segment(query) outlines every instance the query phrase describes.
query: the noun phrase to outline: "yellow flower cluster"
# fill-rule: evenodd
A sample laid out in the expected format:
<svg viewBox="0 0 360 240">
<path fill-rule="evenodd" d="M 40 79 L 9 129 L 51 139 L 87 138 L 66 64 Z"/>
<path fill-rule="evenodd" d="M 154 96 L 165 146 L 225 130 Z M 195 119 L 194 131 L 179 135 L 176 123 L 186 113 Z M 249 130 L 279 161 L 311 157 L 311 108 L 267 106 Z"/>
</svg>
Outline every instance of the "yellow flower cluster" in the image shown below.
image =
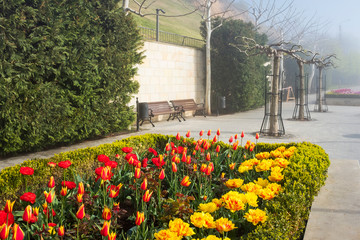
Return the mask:
<svg viewBox="0 0 360 240">
<path fill-rule="evenodd" d="M 241 164 L 238 169 L 239 172 L 242 173 L 246 172 L 253 169 L 254 166 L 258 165 L 260 161 L 258 159 L 254 158 L 254 159 L 247 160 L 241 163 Z"/>
<path fill-rule="evenodd" d="M 195 233 L 188 223 L 183 222 L 182 219 L 176 218 L 175 220 L 171 220 L 169 224 L 169 229 L 160 230 L 160 231 L 154 234 L 155 239 L 158 240 L 179 240 L 183 238 L 181 237 L 194 235 Z"/>
<path fill-rule="evenodd" d="M 190 216 L 190 220 L 193 225 L 198 228 L 205 228 L 209 229 L 217 227 L 216 226 L 213 218 L 209 213 L 201 212 L 195 212 L 194 214 Z"/>
<path fill-rule="evenodd" d="M 284 177 L 281 172 L 282 172 L 283 168 L 281 168 L 278 166 L 271 168 L 271 175 L 267 178 L 272 182 L 277 182 L 281 181 Z"/>
<path fill-rule="evenodd" d="M 255 155 L 256 159 L 260 160 L 267 159 L 270 157 L 270 153 L 268 152 L 262 152 L 260 153 L 259 153 Z"/>
<path fill-rule="evenodd" d="M 215 235 L 210 235 L 205 238 L 200 239 L 203 240 L 230 240 L 230 238 L 224 238 L 224 239 L 216 237 Z M 199 239 L 191 239 L 194 240 L 201 240 Z"/>
<path fill-rule="evenodd" d="M 273 160 L 269 159 L 265 159 L 267 160 L 262 160 L 255 168 L 256 172 L 261 172 L 270 170 L 270 169 L 273 165 Z"/>
<path fill-rule="evenodd" d="M 277 195 L 278 195 L 281 189 L 281 185 L 280 185 L 276 183 L 268 183 L 270 182 L 259 177 L 257 181 L 256 179 L 254 184 L 254 182 L 247 183 L 249 184 L 244 184 L 241 188 L 242 191 L 249 193 L 253 193 L 257 195 L 259 197 L 265 200 L 269 200 L 273 198 Z"/>
<path fill-rule="evenodd" d="M 207 203 L 203 204 L 204 203 L 199 204 L 199 210 L 203 212 L 212 213 L 219 209 L 221 207 L 222 203 L 219 204 L 221 205 L 215 204 L 217 203 L 213 202 L 219 199 L 213 199 L 212 202 Z"/>
<path fill-rule="evenodd" d="M 225 182 L 225 184 L 228 188 L 232 189 L 241 187 L 242 183 L 243 185 L 244 180 L 240 179 L 229 179 L 229 180 Z"/>
<path fill-rule="evenodd" d="M 244 217 L 250 222 L 254 224 L 252 225 L 256 225 L 260 222 L 264 223 L 265 222 L 267 218 L 266 214 L 263 210 L 257 209 L 250 209 L 249 212 L 244 215 Z"/>
</svg>

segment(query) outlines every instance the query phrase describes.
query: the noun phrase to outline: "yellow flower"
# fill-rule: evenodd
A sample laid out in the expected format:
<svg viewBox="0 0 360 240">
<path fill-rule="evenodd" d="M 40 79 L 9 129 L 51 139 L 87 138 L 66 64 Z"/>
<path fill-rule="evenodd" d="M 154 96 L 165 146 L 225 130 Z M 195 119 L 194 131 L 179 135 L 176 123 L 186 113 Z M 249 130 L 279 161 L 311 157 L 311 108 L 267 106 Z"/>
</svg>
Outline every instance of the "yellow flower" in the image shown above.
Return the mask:
<svg viewBox="0 0 360 240">
<path fill-rule="evenodd" d="M 223 203 L 223 200 L 221 199 L 214 198 L 213 200 L 212 198 L 212 203 L 215 203 L 217 207 L 218 208 L 222 207 Z"/>
<path fill-rule="evenodd" d="M 232 189 L 241 187 L 242 183 L 243 185 L 244 180 L 240 179 L 229 179 L 229 180 L 225 182 L 225 184 L 228 188 Z"/>
<path fill-rule="evenodd" d="M 257 193 L 261 188 L 262 190 L 262 186 L 259 185 L 252 182 L 251 182 L 247 184 L 245 184 L 241 187 L 241 191 L 242 190 L 245 192 L 253 192 L 257 194 Z"/>
<path fill-rule="evenodd" d="M 216 203 L 212 202 L 208 203 L 202 204 L 199 204 L 199 210 L 204 212 L 211 213 L 212 213 L 219 209 L 219 208 Z M 221 202 L 220 205 L 221 207 Z"/>
<path fill-rule="evenodd" d="M 267 178 L 272 182 L 277 182 L 281 181 L 284 177 L 281 173 L 281 172 L 283 169 L 278 166 L 277 167 L 273 167 L 271 171 L 271 175 Z"/>
<path fill-rule="evenodd" d="M 215 228 L 215 224 L 213 218 L 209 213 L 201 212 L 195 212 L 194 214 L 190 216 L 191 223 L 196 227 L 201 228 L 205 227 L 206 228 Z"/>
<path fill-rule="evenodd" d="M 278 147 L 276 150 L 281 152 L 282 153 L 286 150 L 285 146 L 280 146 L 282 147 Z"/>
<path fill-rule="evenodd" d="M 244 166 L 240 165 L 238 169 L 239 173 L 243 173 L 248 171 L 252 169 L 254 167 L 250 166 L 252 167 L 248 166 Z"/>
<path fill-rule="evenodd" d="M 266 187 L 269 183 L 270 182 L 266 179 L 258 178 L 258 180 L 255 180 L 254 183 L 261 186 L 262 187 Z"/>
<path fill-rule="evenodd" d="M 228 238 L 224 238 L 224 239 L 217 237 L 214 235 L 210 235 L 205 238 L 200 239 L 203 240 L 231 240 Z"/>
<path fill-rule="evenodd" d="M 266 200 L 270 200 L 274 198 L 276 194 L 275 193 L 275 192 L 270 189 L 264 188 L 266 189 L 262 189 L 258 192 L 258 196 L 263 199 Z"/>
<path fill-rule="evenodd" d="M 263 210 L 257 209 L 250 209 L 249 212 L 244 215 L 244 216 L 246 219 L 248 221 L 252 223 L 254 224 L 252 225 L 256 225 L 260 222 L 264 223 L 265 222 L 267 218 L 266 214 Z"/>
<path fill-rule="evenodd" d="M 276 150 L 270 152 L 271 157 L 275 158 L 279 158 L 283 157 L 282 153 L 280 151 Z"/>
<path fill-rule="evenodd" d="M 223 232 L 227 232 L 232 230 L 236 228 L 232 221 L 226 218 L 221 217 L 220 219 L 216 220 L 215 225 L 216 223 L 216 229 L 221 235 Z"/>
<path fill-rule="evenodd" d="M 268 189 L 272 191 L 276 194 L 278 194 L 281 190 L 281 185 L 280 185 L 276 183 L 271 183 L 265 188 Z"/>
<path fill-rule="evenodd" d="M 255 168 L 256 172 L 261 172 L 265 171 L 270 170 L 271 166 L 272 168 L 273 160 L 262 160 Z"/>
<path fill-rule="evenodd" d="M 286 168 L 289 164 L 290 162 L 287 160 L 283 158 L 276 158 L 274 161 L 274 165 L 277 166 L 284 168 Z"/>
<path fill-rule="evenodd" d="M 246 203 L 253 207 L 258 207 L 258 202 L 257 204 L 258 197 L 255 193 L 251 192 L 249 192 L 245 194 Z"/>
<path fill-rule="evenodd" d="M 158 240 L 178 240 L 182 239 L 182 237 L 177 235 L 177 233 L 173 232 L 168 229 L 163 229 L 165 230 L 160 230 L 159 232 L 155 233 L 154 234 L 155 239 Z"/>
<path fill-rule="evenodd" d="M 222 196 L 222 198 L 225 204 L 225 208 L 229 209 L 232 213 L 233 212 L 246 209 L 245 208 L 245 205 L 246 199 L 245 195 L 238 192 L 232 191 L 230 191 Z"/>
<path fill-rule="evenodd" d="M 172 220 L 170 221 L 169 226 L 170 231 L 177 233 L 177 235 L 182 237 L 183 236 L 190 236 L 195 234 L 195 233 L 192 228 L 190 228 L 188 223 L 183 222 L 182 219 L 178 218 L 176 218 L 176 219 L 172 221 Z"/>
<path fill-rule="evenodd" d="M 268 152 L 262 152 L 260 153 L 259 153 L 255 155 L 256 159 L 260 160 L 267 159 L 270 157 L 270 153 Z"/>
</svg>

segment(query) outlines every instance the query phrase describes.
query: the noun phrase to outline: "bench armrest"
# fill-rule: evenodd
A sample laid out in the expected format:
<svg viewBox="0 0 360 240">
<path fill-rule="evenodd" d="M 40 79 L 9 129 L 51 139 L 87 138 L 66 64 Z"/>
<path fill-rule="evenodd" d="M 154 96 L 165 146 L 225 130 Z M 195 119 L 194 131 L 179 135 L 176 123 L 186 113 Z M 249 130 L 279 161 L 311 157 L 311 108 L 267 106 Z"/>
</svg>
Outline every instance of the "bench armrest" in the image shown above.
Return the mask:
<svg viewBox="0 0 360 240">
<path fill-rule="evenodd" d="M 204 107 L 205 106 L 204 103 L 199 103 L 195 105 L 200 106 Z"/>
</svg>

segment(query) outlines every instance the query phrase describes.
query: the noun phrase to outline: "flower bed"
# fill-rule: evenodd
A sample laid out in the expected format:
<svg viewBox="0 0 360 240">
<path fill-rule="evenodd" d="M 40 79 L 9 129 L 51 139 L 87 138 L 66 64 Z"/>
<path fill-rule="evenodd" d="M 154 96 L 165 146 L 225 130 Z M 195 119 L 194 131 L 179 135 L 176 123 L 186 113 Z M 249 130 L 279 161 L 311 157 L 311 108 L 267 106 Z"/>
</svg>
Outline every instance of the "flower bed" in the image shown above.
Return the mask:
<svg viewBox="0 0 360 240">
<path fill-rule="evenodd" d="M 354 91 L 350 89 L 344 88 L 345 89 L 340 89 L 332 90 L 324 95 L 326 96 L 325 97 L 328 105 L 333 105 L 360 106 L 360 91 Z"/>
<path fill-rule="evenodd" d="M 243 144 L 243 137 L 232 136 L 229 140 L 229 145 L 219 141 L 219 130 L 213 137 L 209 131 L 208 136 L 198 140 L 190 139 L 190 132 L 184 137 L 177 136 L 147 135 L 125 139 L 116 143 L 64 153 L 47 160 L 28 161 L 20 166 L 4 169 L 0 174 L 1 204 L 4 210 L 0 211 L 0 237 L 15 234 L 20 240 L 22 235 L 36 239 L 130 239 L 286 239 L 297 239 L 302 233 L 314 197 L 324 183 L 329 162 L 327 154 L 319 147 L 310 143 L 288 144 L 256 144 L 249 141 Z M 4 201 L 9 198 L 16 201 Z M 13 229 L 10 233 L 10 223 Z"/>
</svg>

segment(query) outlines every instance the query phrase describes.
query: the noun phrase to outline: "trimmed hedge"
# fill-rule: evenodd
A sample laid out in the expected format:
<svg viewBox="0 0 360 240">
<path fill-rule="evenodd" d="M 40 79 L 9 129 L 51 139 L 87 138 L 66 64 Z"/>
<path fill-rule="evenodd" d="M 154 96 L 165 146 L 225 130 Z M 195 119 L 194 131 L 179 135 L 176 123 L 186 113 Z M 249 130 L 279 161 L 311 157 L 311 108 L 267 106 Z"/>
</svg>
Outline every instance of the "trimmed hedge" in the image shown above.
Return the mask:
<svg viewBox="0 0 360 240">
<path fill-rule="evenodd" d="M 269 151 L 273 150 L 281 146 L 289 147 L 296 146 L 296 150 L 294 154 L 290 159 L 291 164 L 284 170 L 285 181 L 283 185 L 284 190 L 274 199 L 265 203 L 265 208 L 269 218 L 265 223 L 260 225 L 252 232 L 241 239 L 298 239 L 303 232 L 308 218 L 311 205 L 320 188 L 324 185 L 330 163 L 328 156 L 321 147 L 310 143 L 270 144 L 264 144 L 260 143 L 256 145 L 256 152 Z M 47 161 L 57 162 L 71 159 L 73 164 L 71 169 L 75 169 L 77 174 L 87 174 L 92 172 L 98 166 L 97 155 L 104 154 L 111 156 L 120 153 L 122 148 L 130 146 L 134 148 L 134 151 L 139 152 L 146 150 L 150 147 L 164 148 L 169 139 L 174 139 L 174 136 L 169 136 L 154 134 L 147 134 L 140 136 L 131 137 L 109 144 L 101 145 L 97 147 L 87 148 L 69 152 L 65 152 L 48 159 L 33 160 L 24 162 L 21 166 L 28 166 L 36 169 L 32 181 L 40 187 L 45 185 L 51 175 L 57 177 L 61 176 L 62 172 L 55 169 L 48 170 Z M 24 189 L 24 182 L 19 173 L 20 165 L 3 169 L 0 173 L 0 206 L 3 206 L 6 199 L 17 199 L 21 194 Z M 222 147 L 230 147 L 227 144 L 221 143 Z"/>
<path fill-rule="evenodd" d="M 137 26 L 131 15 L 126 16 L 116 0 L 90 1 L 70 0 L 59 1 L 16 0 L 12 1 L 0 0 L 0 137 L 0 155 L 43 149 L 59 144 L 70 143 L 126 129 L 135 119 L 135 114 L 132 108 L 128 106 L 132 94 L 137 92 L 139 85 L 133 78 L 137 71 L 136 65 L 142 62 L 143 54 L 140 49 L 143 43 Z"/>
</svg>

